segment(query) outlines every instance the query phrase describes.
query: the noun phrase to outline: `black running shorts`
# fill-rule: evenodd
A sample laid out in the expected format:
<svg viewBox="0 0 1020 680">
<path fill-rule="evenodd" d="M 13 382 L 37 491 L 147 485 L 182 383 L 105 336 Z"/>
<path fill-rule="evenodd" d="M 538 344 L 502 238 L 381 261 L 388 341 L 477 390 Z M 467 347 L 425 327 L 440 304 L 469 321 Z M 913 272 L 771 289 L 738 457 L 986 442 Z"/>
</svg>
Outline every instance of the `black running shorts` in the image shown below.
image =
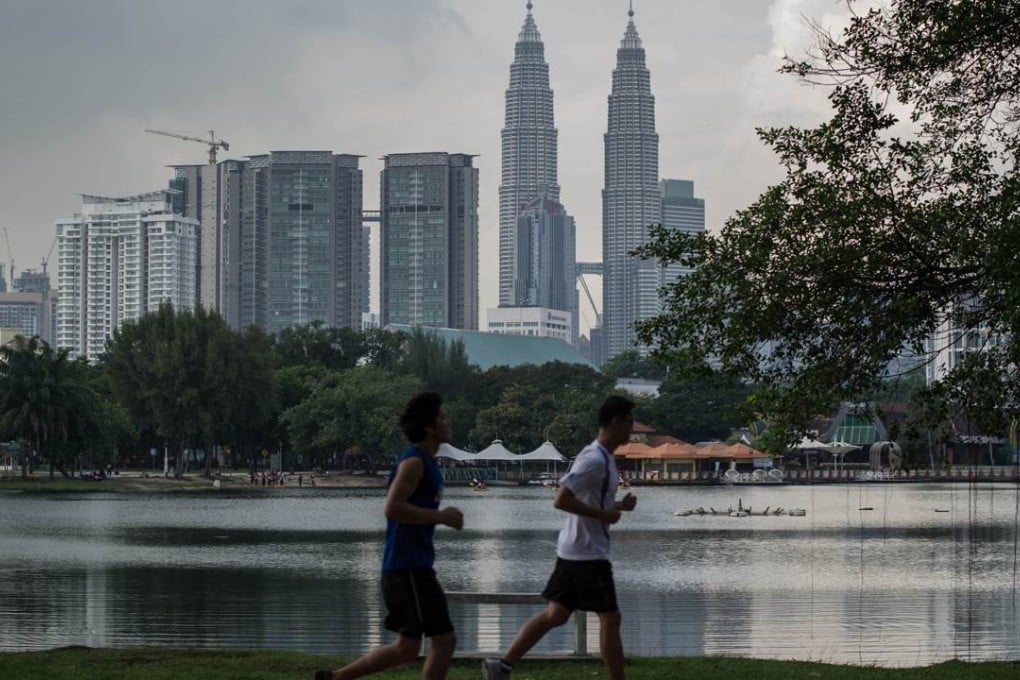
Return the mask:
<svg viewBox="0 0 1020 680">
<path fill-rule="evenodd" d="M 436 577 L 434 570 L 430 568 L 388 570 L 382 573 L 382 588 L 384 599 L 388 612 L 384 624 L 387 629 L 402 635 L 419 638 L 423 635 L 431 637 L 453 632 L 454 628 L 450 617 L 445 594 Z"/>
<path fill-rule="evenodd" d="M 572 611 L 577 610 L 605 613 L 618 611 L 618 607 L 611 564 L 608 560 L 576 561 L 557 558 L 555 568 L 542 594 L 543 598 L 563 605 Z"/>
</svg>

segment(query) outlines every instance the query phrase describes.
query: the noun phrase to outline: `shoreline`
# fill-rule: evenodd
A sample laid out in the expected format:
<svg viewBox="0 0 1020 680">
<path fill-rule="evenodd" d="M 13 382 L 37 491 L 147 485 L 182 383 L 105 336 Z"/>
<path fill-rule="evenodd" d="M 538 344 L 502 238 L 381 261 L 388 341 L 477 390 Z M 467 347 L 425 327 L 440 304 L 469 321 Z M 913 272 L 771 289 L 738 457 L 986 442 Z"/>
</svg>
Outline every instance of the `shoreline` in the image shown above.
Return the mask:
<svg viewBox="0 0 1020 680">
<path fill-rule="evenodd" d="M 385 488 L 387 476 L 333 474 L 326 476 L 315 476 L 315 486 L 311 485 L 311 473 L 301 473 L 302 485 L 298 485 L 298 474 L 286 476 L 284 486 L 270 487 L 250 484 L 250 475 L 246 472 L 237 472 L 217 474 L 207 477 L 200 473 L 190 473 L 178 478 L 134 470 L 100 480 L 66 479 L 57 475 L 51 481 L 47 472 L 37 472 L 26 479 L 19 476 L 0 477 L 0 493 L 5 492 L 150 492 L 250 490 L 306 489 L 310 490 L 336 488 L 346 489 L 371 488 Z M 218 480 L 219 487 L 214 486 Z"/>
</svg>

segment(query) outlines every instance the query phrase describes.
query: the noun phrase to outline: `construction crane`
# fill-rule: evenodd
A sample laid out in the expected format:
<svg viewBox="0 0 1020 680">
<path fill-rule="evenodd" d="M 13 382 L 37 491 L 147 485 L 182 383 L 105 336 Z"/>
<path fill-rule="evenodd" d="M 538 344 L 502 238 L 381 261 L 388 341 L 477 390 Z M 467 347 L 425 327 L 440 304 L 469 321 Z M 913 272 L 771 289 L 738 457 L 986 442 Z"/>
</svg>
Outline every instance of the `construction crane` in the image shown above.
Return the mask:
<svg viewBox="0 0 1020 680">
<path fill-rule="evenodd" d="M 47 265 L 57 241 L 57 237 L 55 235 L 48 250 L 47 254 L 43 257 L 41 261 L 42 273 L 45 274 L 47 273 Z"/>
<path fill-rule="evenodd" d="M 7 227 L 4 227 L 4 232 L 9 262 L 8 275 L 13 287 L 14 273 L 14 262 L 13 253 L 10 246 L 9 235 Z"/>
<path fill-rule="evenodd" d="M 151 129 L 146 129 L 145 132 L 155 134 L 166 136 L 188 141 L 192 141 L 202 143 L 208 145 L 209 160 L 209 164 L 214 165 L 216 162 L 217 149 L 229 150 L 229 143 L 223 140 L 216 139 L 214 131 L 210 130 L 208 139 L 180 134 L 166 131 Z"/>
</svg>

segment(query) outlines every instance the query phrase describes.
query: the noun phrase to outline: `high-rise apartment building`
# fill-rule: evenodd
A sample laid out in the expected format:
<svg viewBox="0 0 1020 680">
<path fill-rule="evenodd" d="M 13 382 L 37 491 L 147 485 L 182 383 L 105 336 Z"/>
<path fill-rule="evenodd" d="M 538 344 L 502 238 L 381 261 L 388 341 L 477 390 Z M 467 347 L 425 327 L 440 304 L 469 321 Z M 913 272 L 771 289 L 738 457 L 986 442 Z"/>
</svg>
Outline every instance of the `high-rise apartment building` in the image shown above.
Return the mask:
<svg viewBox="0 0 1020 680">
<path fill-rule="evenodd" d="M 178 309 L 192 309 L 197 302 L 198 221 L 174 212 L 173 201 L 177 194 L 169 189 L 135 196 L 118 198 L 83 195 L 82 213 L 57 222 L 57 275 L 60 294 L 57 309 L 57 346 L 70 349 L 72 355 L 96 359 L 104 352 L 106 340 L 122 323 L 157 309 L 161 303 L 168 302 Z"/>
<path fill-rule="evenodd" d="M 169 182 L 169 188 L 181 192 L 174 195 L 174 211 L 199 221 L 199 256 L 196 276 L 199 304 L 209 310 L 216 311 L 226 318 L 228 303 L 226 294 L 224 262 L 228 261 L 231 255 L 219 211 L 220 202 L 219 189 L 219 166 L 215 164 L 170 166 L 175 170 L 175 178 Z"/>
<path fill-rule="evenodd" d="M 177 176 L 170 184 L 183 192 L 178 204 L 184 215 L 199 216 L 214 215 L 215 234 L 202 239 L 201 278 L 211 296 L 204 296 L 234 329 L 254 324 L 272 332 L 318 320 L 332 327 L 360 327 L 362 313 L 368 311 L 369 271 L 367 233 L 362 224 L 362 176 L 358 156 L 321 151 L 276 151 L 239 160 L 225 160 L 214 166 L 176 166 Z M 215 199 L 210 206 L 203 199 L 206 185 L 216 187 Z"/>
<path fill-rule="evenodd" d="M 531 12 L 533 5 L 528 2 L 526 17 L 515 46 L 515 57 L 510 67 L 509 85 L 505 97 L 505 123 L 501 135 L 502 170 L 499 191 L 499 304 L 503 306 L 516 304 L 513 300 L 514 272 L 516 249 L 517 218 L 522 210 L 538 198 L 559 202 L 560 189 L 557 178 L 557 145 L 558 133 L 554 125 L 553 94 L 549 79 L 549 68 L 544 55 L 544 45 Z"/>
<path fill-rule="evenodd" d="M 418 325 L 473 330 L 478 330 L 478 170 L 473 167 L 472 155 L 435 152 L 386 155 L 381 176 L 381 323 Z"/>
<path fill-rule="evenodd" d="M 628 14 L 630 18 L 617 53 L 617 65 L 613 73 L 611 94 L 608 99 L 608 126 L 605 138 L 605 186 L 603 192 L 603 355 L 595 359 L 599 365 L 616 354 L 633 347 L 636 339 L 635 322 L 650 317 L 655 311 L 647 302 L 656 299 L 660 276 L 657 262 L 640 259 L 630 254 L 633 249 L 648 242 L 648 225 L 660 222 L 662 205 L 659 193 L 659 140 L 655 126 L 655 104 L 650 85 L 650 75 L 645 63 L 645 51 L 635 26 L 632 9 Z"/>
</svg>

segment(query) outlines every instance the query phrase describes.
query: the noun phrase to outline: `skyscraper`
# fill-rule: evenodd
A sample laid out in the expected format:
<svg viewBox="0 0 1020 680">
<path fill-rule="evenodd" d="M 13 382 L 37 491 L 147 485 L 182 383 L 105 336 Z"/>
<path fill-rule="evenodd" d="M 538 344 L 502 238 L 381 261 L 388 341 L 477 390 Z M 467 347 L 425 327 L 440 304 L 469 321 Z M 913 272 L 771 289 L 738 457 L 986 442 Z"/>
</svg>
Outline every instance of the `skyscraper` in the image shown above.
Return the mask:
<svg viewBox="0 0 1020 680">
<path fill-rule="evenodd" d="M 693 235 L 705 232 L 705 200 L 694 196 L 694 182 L 689 180 L 663 179 L 660 183 L 662 226 L 671 231 L 680 231 Z M 675 282 L 678 277 L 690 274 L 692 270 L 677 261 L 659 268 L 660 276 L 659 287 Z M 656 307 L 656 313 L 661 310 L 661 296 L 657 294 L 651 304 Z"/>
<path fill-rule="evenodd" d="M 533 4 L 528 1 L 527 14 L 515 46 L 515 57 L 510 67 L 510 78 L 505 97 L 505 123 L 501 135 L 502 172 L 499 190 L 499 251 L 500 255 L 499 305 L 514 305 L 513 288 L 517 219 L 522 209 L 535 200 L 543 198 L 558 202 L 560 189 L 557 178 L 557 131 L 554 125 L 553 96 L 549 80 L 549 68 L 544 55 L 544 45 L 531 12 Z"/>
<path fill-rule="evenodd" d="M 154 311 L 164 302 L 170 302 L 177 309 L 192 309 L 197 303 L 198 221 L 173 212 L 173 191 L 165 190 L 121 199 L 84 195 L 82 213 L 57 222 L 58 273 L 57 346 L 70 349 L 71 356 L 85 356 L 94 361 L 104 352 L 107 338 L 124 322 Z"/>
<path fill-rule="evenodd" d="M 197 269 L 198 303 L 207 309 L 215 311 L 226 317 L 222 263 L 227 259 L 229 254 L 225 251 L 224 233 L 218 211 L 219 203 L 218 165 L 214 164 L 196 165 L 173 165 L 175 177 L 170 183 L 170 188 L 179 191 L 173 198 L 175 212 L 198 220 L 200 224 L 199 235 L 199 255 Z"/>
<path fill-rule="evenodd" d="M 240 329 L 252 323 L 272 332 L 318 320 L 335 327 L 360 327 L 362 313 L 368 311 L 369 265 L 366 255 L 366 232 L 362 225 L 362 178 L 358 156 L 321 151 L 276 151 L 239 160 L 225 160 L 214 166 L 174 166 L 177 174 L 170 187 L 182 192 L 175 200 L 175 209 L 190 217 L 202 216 L 203 230 L 210 219 L 215 226 L 215 238 L 203 238 L 200 277 L 203 303 L 218 311 L 232 328 Z M 209 206 L 202 199 L 205 186 L 216 186 L 215 200 Z"/>
<path fill-rule="evenodd" d="M 381 324 L 391 323 L 478 330 L 478 173 L 469 154 L 436 153 L 387 154 L 381 177 Z"/>
<path fill-rule="evenodd" d="M 512 303 L 502 307 L 542 307 L 560 311 L 570 315 L 572 334 L 568 342 L 574 345 L 576 337 L 578 306 L 575 282 L 576 276 L 576 237 L 574 220 L 559 202 L 540 198 L 525 206 L 518 217 L 517 224 Z"/>
<path fill-rule="evenodd" d="M 604 345 L 603 356 L 594 357 L 598 364 L 633 346 L 636 338 L 634 323 L 655 313 L 646 302 L 658 297 L 647 290 L 657 290 L 660 277 L 657 262 L 642 260 L 629 254 L 632 250 L 648 241 L 648 226 L 661 221 L 661 201 L 659 193 L 658 136 L 655 129 L 654 99 L 650 86 L 650 75 L 645 63 L 645 53 L 633 19 L 634 11 L 628 11 L 629 22 L 617 53 L 617 66 L 613 73 L 611 94 L 608 99 L 608 128 L 605 137 L 605 186 L 603 192 L 603 319 Z"/>
</svg>

